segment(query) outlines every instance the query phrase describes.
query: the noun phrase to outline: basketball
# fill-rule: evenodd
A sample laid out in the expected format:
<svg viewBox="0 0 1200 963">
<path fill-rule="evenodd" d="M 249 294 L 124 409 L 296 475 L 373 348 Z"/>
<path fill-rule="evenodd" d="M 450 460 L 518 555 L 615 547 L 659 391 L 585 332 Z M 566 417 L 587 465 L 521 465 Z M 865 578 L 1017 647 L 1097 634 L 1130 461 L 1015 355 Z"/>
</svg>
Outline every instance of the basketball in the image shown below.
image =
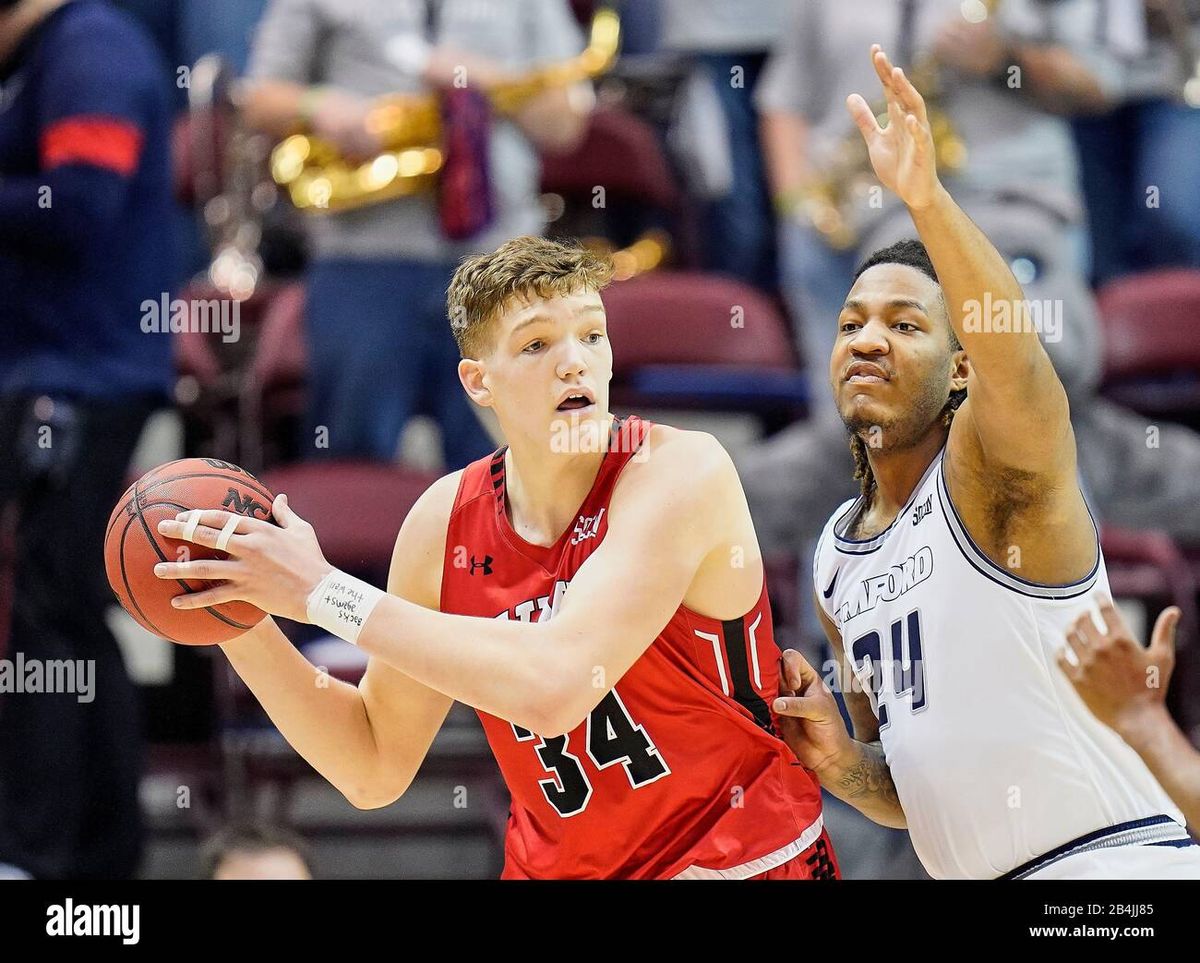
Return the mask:
<svg viewBox="0 0 1200 963">
<path fill-rule="evenodd" d="M 215 584 L 207 580 L 171 580 L 158 578 L 153 570 L 157 562 L 228 558 L 227 553 L 159 535 L 158 523 L 188 509 L 225 510 L 268 521 L 274 497 L 253 475 L 237 466 L 217 459 L 189 458 L 165 463 L 142 476 L 124 493 L 110 516 L 105 537 L 105 563 L 109 582 L 123 608 L 144 628 L 169 641 L 189 645 L 210 645 L 224 642 L 254 627 L 267 613 L 240 600 L 190 611 L 175 610 L 170 600 L 185 591 L 195 592 Z"/>
</svg>

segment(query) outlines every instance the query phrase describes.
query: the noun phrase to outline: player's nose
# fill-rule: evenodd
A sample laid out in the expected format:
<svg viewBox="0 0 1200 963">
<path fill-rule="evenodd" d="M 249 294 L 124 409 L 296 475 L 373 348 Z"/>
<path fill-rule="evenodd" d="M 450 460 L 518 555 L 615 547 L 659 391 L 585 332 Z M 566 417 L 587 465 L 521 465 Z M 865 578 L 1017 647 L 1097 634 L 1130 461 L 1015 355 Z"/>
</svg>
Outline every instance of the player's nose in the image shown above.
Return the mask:
<svg viewBox="0 0 1200 963">
<path fill-rule="evenodd" d="M 586 355 L 582 347 L 576 339 L 572 338 L 567 340 L 557 362 L 556 373 L 559 378 L 565 379 L 584 374 L 588 369 Z"/>
<path fill-rule="evenodd" d="M 887 337 L 887 325 L 879 319 L 870 319 L 856 330 L 848 340 L 848 347 L 852 354 L 886 354 L 890 349 L 890 343 Z"/>
</svg>

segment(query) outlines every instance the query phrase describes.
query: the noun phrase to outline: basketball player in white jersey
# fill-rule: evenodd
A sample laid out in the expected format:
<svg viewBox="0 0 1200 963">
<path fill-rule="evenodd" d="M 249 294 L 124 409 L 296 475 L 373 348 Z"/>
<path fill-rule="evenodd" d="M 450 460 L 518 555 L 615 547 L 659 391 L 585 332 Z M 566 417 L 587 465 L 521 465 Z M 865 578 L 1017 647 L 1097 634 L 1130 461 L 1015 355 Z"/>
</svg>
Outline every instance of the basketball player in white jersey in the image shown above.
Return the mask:
<svg viewBox="0 0 1200 963">
<path fill-rule="evenodd" d="M 871 53 L 889 105 L 884 129 L 860 96 L 848 100 L 880 182 L 906 202 L 923 243 L 903 242 L 872 256 L 859 271 L 842 310 L 830 371 L 836 403 L 851 435 L 863 495 L 840 506 L 822 531 L 814 563 L 816 603 L 841 667 L 840 682 L 855 731 L 850 738 L 826 682 L 795 652 L 785 654 L 783 696 L 774 707 L 787 717 L 789 744 L 827 789 L 882 825 L 908 828 L 919 859 L 934 878 L 1200 878 L 1200 848 L 1188 839 L 1183 817 L 1133 750 L 1091 714 L 1055 661 L 1070 628 L 1109 589 L 1096 529 L 1076 480 L 1076 453 L 1065 393 L 1032 325 L 1021 323 L 1022 290 L 1003 259 L 947 193 L 937 177 L 929 121 L 920 94 L 876 45 Z M 1006 305 L 1016 330 L 1000 322 Z"/>
</svg>

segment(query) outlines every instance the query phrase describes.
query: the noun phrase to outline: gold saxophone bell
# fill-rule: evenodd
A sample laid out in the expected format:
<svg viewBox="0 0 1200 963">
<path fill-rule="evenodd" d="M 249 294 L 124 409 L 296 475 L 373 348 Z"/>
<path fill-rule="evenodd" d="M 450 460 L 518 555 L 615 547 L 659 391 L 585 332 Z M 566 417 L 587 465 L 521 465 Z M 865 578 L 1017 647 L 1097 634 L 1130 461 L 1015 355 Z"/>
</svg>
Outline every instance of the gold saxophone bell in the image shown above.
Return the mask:
<svg viewBox="0 0 1200 963">
<path fill-rule="evenodd" d="M 287 191 L 295 207 L 305 211 L 339 211 L 357 208 L 432 190 L 444 162 L 439 98 L 436 94 L 383 97 L 372 109 L 367 120 L 367 128 L 378 135 L 386 150 L 360 163 L 346 159 L 333 144 L 311 135 L 297 134 L 284 139 L 272 151 L 270 165 L 273 180 Z M 503 114 L 511 113 L 537 94 L 598 76 L 611 66 L 620 45 L 620 20 L 616 12 L 605 7 L 593 16 L 588 47 L 576 58 L 537 69 L 520 78 L 492 86 L 485 92 L 494 109 Z"/>
<path fill-rule="evenodd" d="M 629 246 L 616 250 L 607 238 L 592 236 L 584 237 L 581 242 L 587 249 L 611 259 L 614 268 L 613 281 L 624 281 L 653 271 L 660 267 L 672 254 L 672 242 L 670 236 L 660 229 L 650 229 L 643 233 Z"/>
</svg>

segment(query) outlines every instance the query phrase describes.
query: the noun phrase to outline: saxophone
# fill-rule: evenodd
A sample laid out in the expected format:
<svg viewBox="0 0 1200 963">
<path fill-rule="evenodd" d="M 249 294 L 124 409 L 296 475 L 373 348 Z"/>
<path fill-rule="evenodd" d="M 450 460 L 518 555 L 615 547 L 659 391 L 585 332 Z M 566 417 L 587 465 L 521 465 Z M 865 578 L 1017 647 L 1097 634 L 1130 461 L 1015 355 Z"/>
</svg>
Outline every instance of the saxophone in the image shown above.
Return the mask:
<svg viewBox="0 0 1200 963">
<path fill-rule="evenodd" d="M 856 213 L 871 189 L 877 185 L 866 144 L 859 132 L 855 130 L 839 144 L 834 157 L 821 176 L 803 188 L 797 204 L 798 213 L 822 236 L 829 247 L 841 252 L 856 247 L 860 233 Z M 925 100 L 938 169 L 951 172 L 962 170 L 967 160 L 967 147 L 955 125 L 941 104 L 943 89 L 940 78 L 940 66 L 935 55 L 931 53 L 917 60 L 907 75 Z M 887 120 L 886 102 L 879 102 L 874 105 L 877 118 L 882 126 Z M 1000 0 L 984 0 L 983 6 L 990 17 Z"/>
<path fill-rule="evenodd" d="M 379 137 L 385 150 L 361 163 L 347 161 L 333 144 L 310 135 L 296 134 L 280 142 L 271 153 L 270 169 L 274 181 L 287 191 L 295 208 L 306 211 L 339 211 L 361 207 L 432 190 L 443 164 L 441 112 L 438 94 L 421 95 L 394 95 L 380 99 L 368 115 L 367 128 Z M 494 110 L 509 115 L 533 97 L 549 89 L 573 84 L 605 73 L 616 57 L 620 36 L 620 20 L 616 11 L 601 7 L 593 17 L 587 49 L 572 59 L 533 70 L 524 76 L 489 87 L 485 92 Z"/>
</svg>

